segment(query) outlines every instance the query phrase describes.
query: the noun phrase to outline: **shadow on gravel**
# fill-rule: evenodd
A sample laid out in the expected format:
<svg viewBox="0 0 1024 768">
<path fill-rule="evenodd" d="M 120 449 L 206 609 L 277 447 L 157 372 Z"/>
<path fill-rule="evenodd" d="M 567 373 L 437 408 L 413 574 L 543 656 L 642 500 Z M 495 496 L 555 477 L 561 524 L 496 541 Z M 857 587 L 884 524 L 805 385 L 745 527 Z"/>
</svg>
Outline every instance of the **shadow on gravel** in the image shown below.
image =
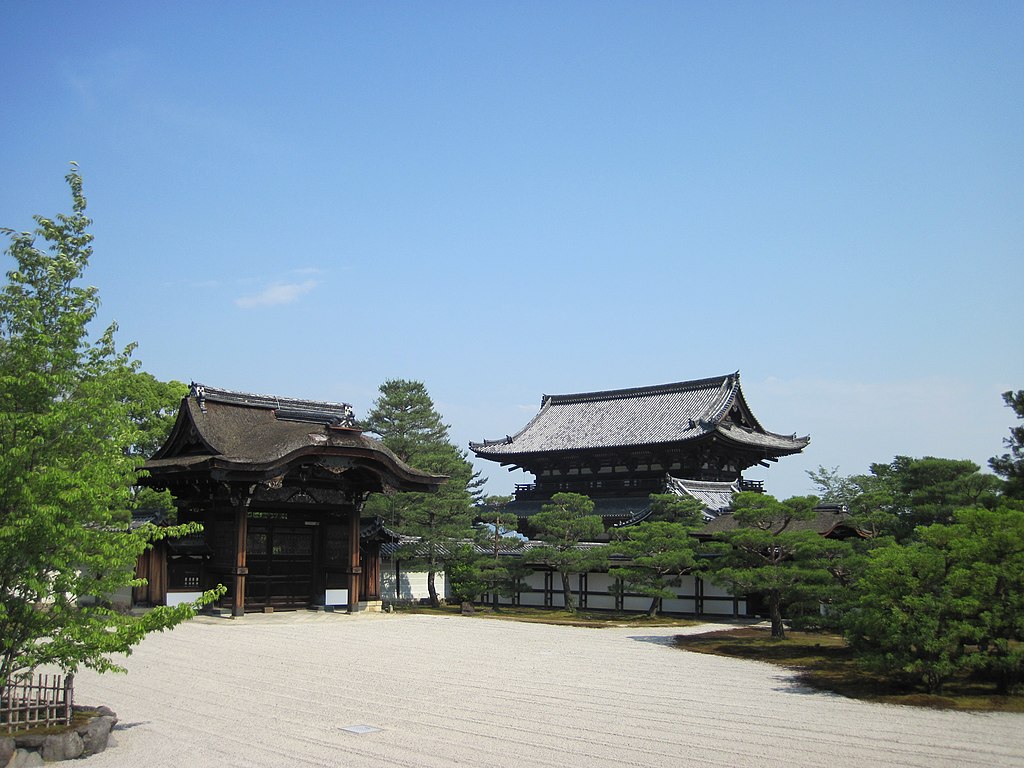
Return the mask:
<svg viewBox="0 0 1024 768">
<path fill-rule="evenodd" d="M 629 636 L 628 639 L 636 641 L 665 646 L 675 646 L 676 642 L 675 635 L 669 635 L 665 636 Z"/>
<path fill-rule="evenodd" d="M 843 698 L 840 694 L 811 686 L 799 679 L 797 671 L 793 671 L 792 675 L 780 675 L 773 678 L 780 684 L 772 689 L 777 692 L 800 695 L 814 695 L 833 696 Z"/>
</svg>

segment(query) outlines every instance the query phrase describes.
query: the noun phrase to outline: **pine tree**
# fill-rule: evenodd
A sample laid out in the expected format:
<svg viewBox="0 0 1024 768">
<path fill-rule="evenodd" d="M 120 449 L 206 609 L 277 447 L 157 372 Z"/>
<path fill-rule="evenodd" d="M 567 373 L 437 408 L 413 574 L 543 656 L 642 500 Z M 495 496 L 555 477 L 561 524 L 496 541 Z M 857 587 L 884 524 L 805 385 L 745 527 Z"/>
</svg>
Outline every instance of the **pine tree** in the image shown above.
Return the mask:
<svg viewBox="0 0 1024 768">
<path fill-rule="evenodd" d="M 383 516 L 403 534 L 416 537 L 419 541 L 405 554 L 426 565 L 431 606 L 440 605 L 435 583 L 436 572 L 443 570 L 446 553 L 455 543 L 473 537 L 473 503 L 482 482 L 463 452 L 451 443 L 448 430 L 422 382 L 392 378 L 379 387 L 380 394 L 364 423 L 366 430 L 379 436 L 386 447 L 411 466 L 420 470 L 447 476 L 449 480 L 434 494 L 412 493 L 394 494 L 388 497 L 376 495 L 367 502 L 366 511 Z"/>
<path fill-rule="evenodd" d="M 1005 480 L 1003 492 L 1005 496 L 1015 499 L 1024 499 L 1024 423 L 1010 428 L 1010 437 L 1003 440 L 1009 452 L 998 457 L 994 457 L 989 460 L 990 468 Z M 1013 410 L 1019 420 L 1024 420 L 1024 390 L 1003 392 L 1003 398 L 1006 405 Z"/>
<path fill-rule="evenodd" d="M 715 538 L 724 543 L 719 556 L 711 561 L 715 580 L 729 585 L 737 593 L 763 594 L 768 604 L 773 637 L 783 638 L 785 634 L 782 611 L 784 600 L 794 596 L 803 597 L 808 590 L 828 587 L 833 577 L 830 568 L 835 543 L 829 544 L 815 531 L 793 525 L 798 521 L 814 518 L 815 497 L 795 497 L 781 502 L 766 494 L 743 492 L 733 498 L 733 515 L 738 525 L 736 529 L 718 534 Z"/>
<path fill-rule="evenodd" d="M 612 569 L 608 572 L 642 594 L 653 598 L 647 614 L 652 617 L 657 615 L 662 599 L 672 599 L 676 594 L 668 587 L 679 586 L 682 576 L 698 569 L 697 551 L 698 543 L 690 534 L 703 524 L 702 505 L 694 499 L 686 499 L 670 494 L 651 494 L 654 520 L 648 520 L 621 530 L 619 540 L 610 545 L 612 553 L 628 557 L 629 563 Z"/>
<path fill-rule="evenodd" d="M 601 517 L 593 514 L 594 503 L 588 496 L 574 493 L 556 493 L 530 521 L 537 537 L 544 545 L 532 551 L 531 556 L 559 572 L 562 584 L 565 609 L 574 615 L 577 609 L 572 597 L 569 576 L 604 567 L 607 557 L 605 548 L 582 547 L 580 543 L 592 541 L 604 531 Z"/>
</svg>

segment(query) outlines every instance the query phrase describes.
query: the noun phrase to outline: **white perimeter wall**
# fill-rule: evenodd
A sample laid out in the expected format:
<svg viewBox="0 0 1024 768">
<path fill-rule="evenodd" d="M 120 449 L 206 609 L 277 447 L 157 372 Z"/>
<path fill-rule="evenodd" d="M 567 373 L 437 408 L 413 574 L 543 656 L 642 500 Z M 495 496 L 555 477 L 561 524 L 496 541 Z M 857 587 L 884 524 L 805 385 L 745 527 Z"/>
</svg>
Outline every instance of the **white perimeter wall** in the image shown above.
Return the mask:
<svg viewBox="0 0 1024 768">
<path fill-rule="evenodd" d="M 409 570 L 403 567 L 398 578 L 398 592 L 397 599 L 417 601 L 429 599 L 427 580 L 428 573 L 424 571 Z M 384 601 L 396 599 L 396 576 L 394 564 L 384 559 L 381 563 L 381 596 Z M 447 597 L 447 585 L 444 571 L 437 571 L 435 575 L 435 588 L 439 596 Z"/>
<path fill-rule="evenodd" d="M 694 576 L 683 576 L 679 587 L 669 587 L 678 597 L 663 600 L 662 612 L 685 614 L 697 614 L 699 604 L 704 605 L 700 615 L 719 616 L 747 615 L 746 600 L 742 598 L 736 603 L 728 590 Z M 534 571 L 524 578 L 518 603 L 523 606 L 564 608 L 560 574 L 551 573 L 549 591 L 545 591 L 546 571 Z M 616 610 L 615 580 L 608 573 L 596 572 L 587 575 L 586 609 L 591 610 Z M 409 570 L 403 567 L 399 577 L 399 599 L 417 601 L 429 599 L 426 571 Z M 395 587 L 396 575 L 393 562 L 383 561 L 381 571 L 381 596 L 385 601 L 396 599 Z M 622 599 L 622 610 L 629 612 L 647 612 L 652 598 L 627 592 Z M 435 574 L 435 586 L 439 596 L 449 597 L 445 573 L 440 571 Z M 583 602 L 579 593 L 579 576 L 572 575 L 569 580 L 577 606 Z M 499 603 L 507 605 L 514 603 L 511 598 L 501 597 Z"/>
</svg>

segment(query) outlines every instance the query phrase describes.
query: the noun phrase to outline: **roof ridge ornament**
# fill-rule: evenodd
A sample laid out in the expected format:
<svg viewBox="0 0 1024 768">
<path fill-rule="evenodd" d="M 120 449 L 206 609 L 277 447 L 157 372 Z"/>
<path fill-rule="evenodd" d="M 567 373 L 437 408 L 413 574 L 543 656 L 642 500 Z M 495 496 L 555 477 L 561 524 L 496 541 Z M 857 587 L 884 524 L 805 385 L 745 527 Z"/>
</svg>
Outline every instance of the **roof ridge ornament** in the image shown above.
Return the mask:
<svg viewBox="0 0 1024 768">
<path fill-rule="evenodd" d="M 206 413 L 205 400 L 205 386 L 193 381 L 190 386 L 189 396 L 196 398 L 199 406 L 202 413 Z"/>
</svg>

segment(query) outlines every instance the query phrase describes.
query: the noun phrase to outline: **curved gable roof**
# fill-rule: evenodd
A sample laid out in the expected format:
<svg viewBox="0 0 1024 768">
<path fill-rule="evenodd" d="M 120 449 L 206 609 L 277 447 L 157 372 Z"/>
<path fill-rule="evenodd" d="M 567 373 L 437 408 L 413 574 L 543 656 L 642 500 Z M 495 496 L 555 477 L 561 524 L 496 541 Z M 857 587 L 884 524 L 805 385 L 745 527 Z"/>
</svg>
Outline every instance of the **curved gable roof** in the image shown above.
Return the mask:
<svg viewBox="0 0 1024 768">
<path fill-rule="evenodd" d="M 235 392 L 193 384 L 189 395 L 183 399 L 174 428 L 166 443 L 142 468 L 154 476 L 183 472 L 218 469 L 244 473 L 278 472 L 308 459 L 331 456 L 356 458 L 387 475 L 399 490 L 433 490 L 444 481 L 444 477 L 421 472 L 404 463 L 379 441 L 364 436 L 354 425 L 351 407 L 346 404 L 311 401 Z"/>
</svg>

